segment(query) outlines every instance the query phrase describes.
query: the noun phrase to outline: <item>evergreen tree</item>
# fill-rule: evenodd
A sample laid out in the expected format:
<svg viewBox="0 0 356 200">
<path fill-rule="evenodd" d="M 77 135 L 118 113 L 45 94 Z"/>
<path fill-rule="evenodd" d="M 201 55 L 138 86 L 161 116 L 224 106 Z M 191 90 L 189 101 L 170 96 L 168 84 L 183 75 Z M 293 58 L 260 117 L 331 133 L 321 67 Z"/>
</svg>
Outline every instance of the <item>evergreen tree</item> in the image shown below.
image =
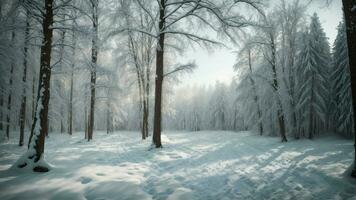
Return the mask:
<svg viewBox="0 0 356 200">
<path fill-rule="evenodd" d="M 312 16 L 309 31 L 303 34 L 297 63 L 298 69 L 299 94 L 297 108 L 299 111 L 301 123 L 300 124 L 302 130 L 307 133 L 308 137 L 311 139 L 318 133 L 323 130 L 326 125 L 327 109 L 328 101 L 327 103 L 328 92 L 328 77 L 330 58 L 330 52 L 328 42 L 325 33 L 322 28 L 317 14 L 316 13 Z"/>
<path fill-rule="evenodd" d="M 348 137 L 352 137 L 353 114 L 352 109 L 352 98 L 350 77 L 349 62 L 348 56 L 347 45 L 346 31 L 344 22 L 341 22 L 338 27 L 338 33 L 334 43 L 333 52 L 333 70 L 332 74 L 333 94 L 333 112 L 334 120 L 336 131 Z"/>
</svg>

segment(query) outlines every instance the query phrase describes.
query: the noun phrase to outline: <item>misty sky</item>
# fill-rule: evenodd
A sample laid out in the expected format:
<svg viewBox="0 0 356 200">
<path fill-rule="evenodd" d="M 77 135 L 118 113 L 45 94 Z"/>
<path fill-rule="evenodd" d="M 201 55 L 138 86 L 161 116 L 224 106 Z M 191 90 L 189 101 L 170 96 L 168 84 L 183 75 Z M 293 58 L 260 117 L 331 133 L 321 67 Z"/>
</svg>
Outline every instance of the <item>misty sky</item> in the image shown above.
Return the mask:
<svg viewBox="0 0 356 200">
<path fill-rule="evenodd" d="M 214 84 L 217 80 L 222 82 L 229 83 L 232 79 L 234 75 L 233 68 L 235 62 L 236 56 L 233 51 L 237 49 L 226 49 L 221 48 L 209 53 L 209 52 L 205 50 L 200 48 L 196 48 L 195 50 L 188 50 L 182 59 L 183 60 L 195 60 L 198 67 L 195 69 L 193 73 L 184 75 L 180 80 L 181 80 L 179 87 L 183 87 L 195 85 L 210 85 Z M 327 7 L 327 6 L 320 2 L 326 2 L 323 0 L 317 3 L 312 3 L 309 7 L 307 12 L 310 17 L 315 11 L 319 15 L 322 26 L 329 40 L 330 45 L 332 46 L 337 33 L 336 29 L 338 25 L 342 18 L 342 6 L 340 0 L 334 1 Z"/>
</svg>

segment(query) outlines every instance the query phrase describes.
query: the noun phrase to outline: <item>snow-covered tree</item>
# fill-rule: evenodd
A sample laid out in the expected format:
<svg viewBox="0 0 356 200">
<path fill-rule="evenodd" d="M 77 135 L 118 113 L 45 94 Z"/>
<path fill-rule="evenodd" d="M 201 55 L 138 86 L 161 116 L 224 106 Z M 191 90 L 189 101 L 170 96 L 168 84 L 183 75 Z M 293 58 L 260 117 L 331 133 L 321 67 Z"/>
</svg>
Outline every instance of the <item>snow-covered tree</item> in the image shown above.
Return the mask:
<svg viewBox="0 0 356 200">
<path fill-rule="evenodd" d="M 341 22 L 338 26 L 338 33 L 334 43 L 333 52 L 333 62 L 332 75 L 333 91 L 332 95 L 334 99 L 333 106 L 333 114 L 336 131 L 348 137 L 352 137 L 353 127 L 352 97 L 351 88 L 350 75 L 349 60 L 347 48 L 347 44 L 346 31 L 344 22 Z"/>
<path fill-rule="evenodd" d="M 297 109 L 299 110 L 301 123 L 300 127 L 307 135 L 311 139 L 317 134 L 325 130 L 327 123 L 328 96 L 329 92 L 328 83 L 328 78 L 327 74 L 329 73 L 330 69 L 331 58 L 329 45 L 325 33 L 322 28 L 316 12 L 312 17 L 309 29 L 302 37 L 301 45 L 298 57 L 298 82 L 299 84 Z"/>
</svg>

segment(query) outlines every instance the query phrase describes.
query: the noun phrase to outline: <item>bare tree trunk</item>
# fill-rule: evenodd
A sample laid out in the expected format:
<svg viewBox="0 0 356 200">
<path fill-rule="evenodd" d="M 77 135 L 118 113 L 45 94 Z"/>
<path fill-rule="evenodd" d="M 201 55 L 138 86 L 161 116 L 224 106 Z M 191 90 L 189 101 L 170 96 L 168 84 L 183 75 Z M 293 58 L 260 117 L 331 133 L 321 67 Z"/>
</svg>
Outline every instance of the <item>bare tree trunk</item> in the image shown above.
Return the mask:
<svg viewBox="0 0 356 200">
<path fill-rule="evenodd" d="M 143 132 L 146 139 L 148 136 L 148 106 L 146 97 L 144 97 L 143 108 Z"/>
<path fill-rule="evenodd" d="M 27 158 L 33 160 L 35 164 L 43 157 L 45 140 L 46 133 L 48 132 L 48 113 L 50 94 L 51 63 L 51 57 L 53 30 L 51 27 L 53 23 L 53 0 L 45 0 L 45 13 L 42 26 L 43 30 L 43 36 L 44 36 L 41 48 L 40 69 L 38 92 L 37 98 L 36 111 L 32 126 L 30 139 L 29 140 L 29 152 L 31 155 Z M 44 166 L 36 166 L 33 170 L 37 172 L 46 172 L 50 169 Z M 28 164 L 26 163 L 18 167 L 24 167 Z M 31 152 L 34 148 L 35 152 Z"/>
<path fill-rule="evenodd" d="M 74 74 L 73 69 L 74 71 L 74 63 L 72 63 L 71 71 L 70 82 L 70 90 L 69 105 L 69 109 L 68 126 L 68 132 L 71 136 L 72 135 L 73 127 L 73 83 L 74 79 L 73 81 Z"/>
<path fill-rule="evenodd" d="M 60 54 L 59 63 L 61 70 L 65 69 L 63 67 L 64 47 L 64 43 L 66 32 L 67 31 L 63 30 L 61 31 L 60 46 Z M 61 102 L 60 105 L 60 132 L 63 133 L 65 132 L 64 121 L 64 109 L 63 102 Z M 58 85 L 58 91 L 61 98 L 63 93 L 64 88 L 62 88 L 62 81 L 60 77 L 58 77 L 58 81 L 56 82 Z M 65 21 L 65 15 L 62 19 Z M 63 100 L 62 98 L 61 101 Z"/>
<path fill-rule="evenodd" d="M 295 64 L 294 60 L 296 56 L 294 44 L 294 43 L 289 37 L 289 49 L 290 47 L 289 54 L 289 60 L 288 64 L 290 68 L 289 80 L 290 86 L 289 90 L 290 100 L 290 104 L 292 111 L 292 118 L 293 134 L 295 139 L 299 139 L 300 138 L 300 134 L 298 129 L 297 128 L 297 116 L 295 106 L 295 74 L 294 70 Z"/>
<path fill-rule="evenodd" d="M 285 119 L 283 111 L 283 106 L 280 98 L 278 92 L 279 92 L 279 88 L 277 75 L 276 66 L 276 49 L 274 39 L 272 35 L 270 37 L 271 41 L 271 45 L 272 59 L 271 63 L 273 74 L 273 87 L 276 93 L 277 97 L 277 107 L 278 105 L 277 112 L 278 117 L 279 129 L 282 143 L 283 142 L 287 142 L 286 131 L 285 123 Z"/>
<path fill-rule="evenodd" d="M 161 32 L 159 35 L 159 39 L 157 48 L 156 53 L 156 68 L 155 89 L 155 98 L 154 119 L 153 138 L 153 142 L 157 149 L 162 147 L 161 140 L 161 117 L 162 95 L 162 91 L 164 67 L 164 48 L 165 34 Z M 160 10 L 159 31 L 163 31 L 165 24 L 165 10 L 166 6 L 165 5 L 166 1 L 165 0 L 161 0 L 160 3 Z"/>
<path fill-rule="evenodd" d="M 64 114 L 64 110 L 63 103 L 61 103 L 60 108 L 60 132 L 63 133 L 65 132 L 64 123 L 64 116 L 63 118 Z M 62 85 L 61 81 L 56 82 L 59 84 L 59 89 L 60 93 L 62 90 L 62 86 L 60 85 Z"/>
<path fill-rule="evenodd" d="M 76 38 L 75 37 L 74 26 L 72 31 L 73 47 L 73 56 L 71 68 L 70 81 L 70 89 L 69 104 L 69 108 L 68 125 L 68 132 L 71 136 L 72 135 L 73 127 L 73 95 L 74 77 L 74 72 L 75 58 L 75 54 Z"/>
<path fill-rule="evenodd" d="M 146 75 L 146 81 L 145 86 L 146 92 L 145 96 L 146 104 L 145 116 L 144 119 L 145 123 L 145 127 L 146 137 L 150 136 L 149 135 L 149 124 L 148 120 L 149 120 L 150 107 L 150 103 L 149 99 L 150 95 L 150 76 L 151 72 L 150 67 L 150 57 L 151 57 L 149 53 L 147 53 L 147 58 Z M 147 52 L 149 52 L 148 50 Z"/>
<path fill-rule="evenodd" d="M 145 118 L 144 119 L 145 123 L 145 127 L 146 137 L 150 136 L 149 135 L 149 124 L 148 119 L 149 121 L 150 106 L 149 102 L 150 90 L 150 77 L 149 79 L 150 73 L 148 68 L 147 72 L 146 83 L 146 93 L 145 97 L 146 101 Z"/>
<path fill-rule="evenodd" d="M 252 69 L 251 52 L 252 51 L 248 50 L 248 58 L 250 73 L 251 74 L 250 79 L 251 83 L 254 93 L 254 100 L 257 108 L 258 116 L 259 131 L 260 135 L 263 135 L 263 131 L 262 116 L 262 111 L 261 111 L 259 103 L 257 90 L 255 82 L 252 77 L 251 78 L 253 72 Z"/>
<path fill-rule="evenodd" d="M 73 72 L 73 65 L 75 64 L 72 64 L 72 68 L 70 82 L 70 91 L 69 104 L 69 108 L 68 125 L 68 131 L 69 135 L 72 135 L 73 127 L 73 75 L 74 77 Z"/>
<path fill-rule="evenodd" d="M 145 123 L 144 118 L 145 118 L 144 114 L 145 104 L 144 96 L 145 91 L 144 74 L 143 74 L 141 69 L 142 67 L 143 66 L 139 64 L 138 55 L 137 57 L 138 52 L 138 48 L 136 47 L 132 37 L 131 38 L 131 33 L 129 33 L 129 48 L 134 60 L 135 67 L 138 85 L 139 105 L 139 114 L 141 115 L 140 122 L 141 136 L 144 141 L 146 138 L 145 128 Z"/>
<path fill-rule="evenodd" d="M 24 54 L 24 63 L 22 82 L 23 80 L 23 88 L 21 105 L 20 114 L 20 129 L 19 146 L 23 146 L 24 140 L 24 133 L 26 114 L 26 100 L 27 102 L 26 95 L 26 88 L 27 68 L 28 44 L 29 34 L 29 30 L 30 26 L 29 21 L 29 11 L 27 11 L 26 14 L 26 22 L 25 35 Z"/>
<path fill-rule="evenodd" d="M 10 114 L 11 116 L 11 112 L 12 94 L 12 90 L 13 78 L 14 64 L 15 66 L 14 59 L 11 64 L 10 72 L 9 85 L 9 90 L 7 106 L 7 110 L 6 125 L 6 135 L 7 139 L 9 139 L 9 135 L 11 119 Z M 15 38 L 15 33 L 13 30 L 12 35 L 12 46 L 14 46 Z"/>
<path fill-rule="evenodd" d="M 94 125 L 94 117 L 95 101 L 95 97 L 96 77 L 96 67 L 97 63 L 98 45 L 97 43 L 98 41 L 98 0 L 91 0 L 93 12 L 93 29 L 92 50 L 92 59 L 90 87 L 91 92 L 90 105 L 89 121 L 88 128 L 88 141 L 92 140 Z"/>
<path fill-rule="evenodd" d="M 36 80 L 35 75 L 35 70 L 33 71 L 32 86 L 32 113 L 31 118 L 34 119 L 35 113 L 35 105 L 36 101 L 35 92 L 35 87 L 36 83 L 35 85 Z"/>
<path fill-rule="evenodd" d="M 354 154 L 355 158 L 354 159 L 354 167 L 351 176 L 355 178 L 356 178 L 356 101 L 356 55 L 356 4 L 356 0 L 342 0 L 343 4 L 344 15 L 346 24 L 347 41 L 348 47 L 349 62 L 351 79 L 351 85 L 352 95 L 354 119 L 354 141 L 355 139 L 354 146 L 355 150 Z"/>
<path fill-rule="evenodd" d="M 113 125 L 112 120 L 113 122 L 112 118 L 111 107 L 109 101 L 107 104 L 107 134 L 111 133 L 112 131 L 113 133 Z"/>
<path fill-rule="evenodd" d="M 87 103 L 85 100 L 84 115 L 84 125 L 85 139 L 88 139 L 88 116 L 87 107 Z"/>
</svg>

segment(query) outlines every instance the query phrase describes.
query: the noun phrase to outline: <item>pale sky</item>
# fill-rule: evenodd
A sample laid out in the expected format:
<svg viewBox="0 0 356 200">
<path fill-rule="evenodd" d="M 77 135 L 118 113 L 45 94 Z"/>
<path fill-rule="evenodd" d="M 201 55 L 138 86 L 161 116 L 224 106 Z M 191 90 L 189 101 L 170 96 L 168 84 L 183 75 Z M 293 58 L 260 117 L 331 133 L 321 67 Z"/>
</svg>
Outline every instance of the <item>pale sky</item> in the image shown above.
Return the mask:
<svg viewBox="0 0 356 200">
<path fill-rule="evenodd" d="M 195 60 L 198 67 L 195 69 L 193 73 L 184 75 L 181 79 L 181 84 L 177 87 L 183 87 L 197 85 L 214 85 L 216 81 L 222 81 L 220 82 L 230 83 L 234 75 L 233 66 L 235 62 L 236 57 L 237 56 L 233 53 L 234 49 L 227 49 L 221 48 L 209 53 L 208 51 L 200 48 L 196 48 L 194 50 L 189 49 L 182 60 Z M 314 3 L 309 6 L 307 13 L 311 16 L 315 12 L 318 14 L 324 30 L 329 40 L 331 47 L 337 34 L 336 28 L 341 20 L 343 15 L 342 10 L 341 0 L 335 0 L 327 7 L 322 3 Z M 323 0 L 319 1 L 322 2 L 326 2 Z"/>
</svg>

